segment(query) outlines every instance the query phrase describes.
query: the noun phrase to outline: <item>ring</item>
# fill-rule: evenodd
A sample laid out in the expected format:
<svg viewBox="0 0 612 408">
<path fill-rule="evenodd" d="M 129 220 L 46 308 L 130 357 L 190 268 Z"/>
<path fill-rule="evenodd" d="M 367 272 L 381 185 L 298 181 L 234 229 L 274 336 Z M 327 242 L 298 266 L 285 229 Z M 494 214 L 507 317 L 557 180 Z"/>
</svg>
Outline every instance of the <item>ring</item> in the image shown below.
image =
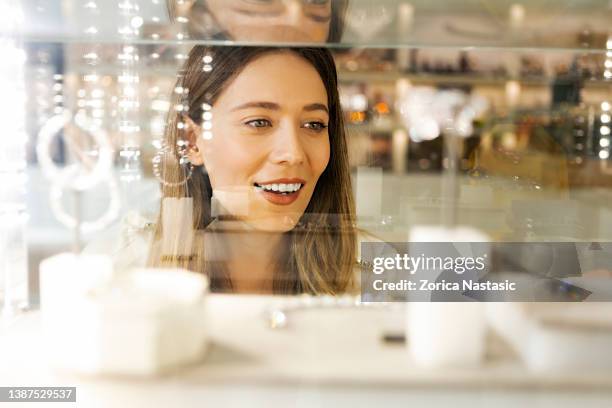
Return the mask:
<svg viewBox="0 0 612 408">
<path fill-rule="evenodd" d="M 84 117 L 80 116 L 73 117 L 75 126 L 90 135 L 99 147 L 97 161 L 91 172 L 84 172 L 81 164 L 72 165 L 61 168 L 54 163 L 50 155 L 50 146 L 53 139 L 66 125 L 72 121 L 73 115 L 66 110 L 64 113 L 50 118 L 40 130 L 36 148 L 38 160 L 44 175 L 56 185 L 80 191 L 87 190 L 101 181 L 109 177 L 113 162 L 113 151 L 106 134 L 103 130 L 89 127 Z"/>
<path fill-rule="evenodd" d="M 103 181 L 108 184 L 110 195 L 110 200 L 108 208 L 101 217 L 93 221 L 80 222 L 80 232 L 87 233 L 97 231 L 103 229 L 116 219 L 119 213 L 120 207 L 120 198 L 119 189 L 114 177 L 108 177 Z M 77 220 L 66 212 L 62 205 L 63 188 L 68 186 L 64 186 L 55 183 L 51 185 L 50 194 L 50 203 L 52 212 L 63 225 L 69 228 L 77 228 Z"/>
</svg>

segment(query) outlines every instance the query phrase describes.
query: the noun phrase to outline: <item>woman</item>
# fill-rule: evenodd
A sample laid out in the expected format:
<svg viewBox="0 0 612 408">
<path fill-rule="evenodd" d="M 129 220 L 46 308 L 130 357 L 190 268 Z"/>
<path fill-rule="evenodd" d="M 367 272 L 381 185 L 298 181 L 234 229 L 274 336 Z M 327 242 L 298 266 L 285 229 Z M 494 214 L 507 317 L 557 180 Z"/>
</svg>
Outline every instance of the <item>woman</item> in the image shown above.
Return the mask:
<svg viewBox="0 0 612 408">
<path fill-rule="evenodd" d="M 240 41 L 305 42 L 339 42 L 342 35 L 348 0 L 186 0 L 179 3 L 177 0 L 167 0 L 168 13 L 172 21 L 176 21 L 179 16 L 187 19 L 188 29 L 191 36 L 198 39 L 220 38 Z"/>
<path fill-rule="evenodd" d="M 335 66 L 331 53 L 324 49 L 303 48 L 231 47 L 209 48 L 197 46 L 191 51 L 182 77 L 177 84 L 177 110 L 170 112 L 165 144 L 171 150 L 160 163 L 162 184 L 162 210 L 150 256 L 150 265 L 169 267 L 182 267 L 209 274 L 213 289 L 254 293 L 338 293 L 353 289 L 356 242 L 353 224 L 354 210 L 345 134 L 340 107 Z M 191 163 L 192 169 L 181 165 L 186 157 Z M 185 233 L 191 226 L 194 231 L 193 236 Z"/>
</svg>

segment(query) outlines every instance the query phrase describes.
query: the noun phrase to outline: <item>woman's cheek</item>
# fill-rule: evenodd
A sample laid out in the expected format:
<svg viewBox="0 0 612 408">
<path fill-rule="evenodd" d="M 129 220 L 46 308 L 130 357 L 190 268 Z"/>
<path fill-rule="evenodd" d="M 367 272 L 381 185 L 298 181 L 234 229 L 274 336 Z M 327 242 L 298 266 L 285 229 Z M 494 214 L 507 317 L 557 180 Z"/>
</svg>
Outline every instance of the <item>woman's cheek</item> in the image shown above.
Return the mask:
<svg viewBox="0 0 612 408">
<path fill-rule="evenodd" d="M 330 148 L 329 137 L 325 137 L 325 138 L 315 145 L 310 156 L 314 159 L 311 161 L 313 169 L 313 173 L 318 177 L 323 173 L 329 162 L 330 156 Z"/>
<path fill-rule="evenodd" d="M 329 33 L 330 25 L 329 23 L 325 24 L 317 23 L 312 23 L 313 27 L 309 30 L 305 30 L 311 34 L 311 41 L 316 42 L 325 42 L 327 39 Z"/>
<path fill-rule="evenodd" d="M 212 184 L 213 188 L 223 188 L 243 186 L 249 187 L 249 178 L 255 171 L 257 167 L 257 149 L 229 140 L 213 140 L 206 142 L 203 151 L 204 162 Z"/>
</svg>

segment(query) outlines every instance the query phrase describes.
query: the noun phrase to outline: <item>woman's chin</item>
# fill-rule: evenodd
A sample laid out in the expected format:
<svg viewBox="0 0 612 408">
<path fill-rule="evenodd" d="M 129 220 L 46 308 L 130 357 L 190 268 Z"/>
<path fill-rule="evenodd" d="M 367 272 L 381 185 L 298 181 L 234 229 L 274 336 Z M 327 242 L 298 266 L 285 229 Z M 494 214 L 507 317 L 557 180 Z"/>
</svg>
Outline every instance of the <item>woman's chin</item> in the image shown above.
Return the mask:
<svg viewBox="0 0 612 408">
<path fill-rule="evenodd" d="M 275 232 L 282 233 L 287 232 L 293 229 L 297 224 L 299 220 L 299 217 L 290 215 L 275 215 L 277 216 L 248 220 L 247 219 L 247 223 L 255 230 L 265 232 Z"/>
</svg>

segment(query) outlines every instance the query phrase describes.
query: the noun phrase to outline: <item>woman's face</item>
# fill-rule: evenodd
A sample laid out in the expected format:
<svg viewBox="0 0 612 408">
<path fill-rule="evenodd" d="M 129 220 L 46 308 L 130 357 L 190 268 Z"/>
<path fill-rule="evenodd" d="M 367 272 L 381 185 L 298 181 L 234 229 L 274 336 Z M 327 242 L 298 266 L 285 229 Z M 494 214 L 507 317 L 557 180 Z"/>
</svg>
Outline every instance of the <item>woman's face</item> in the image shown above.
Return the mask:
<svg viewBox="0 0 612 408">
<path fill-rule="evenodd" d="M 254 41 L 276 41 L 325 42 L 328 36 L 332 12 L 331 5 L 331 0 L 206 0 L 209 11 L 222 29 L 227 32 L 232 39 Z"/>
<path fill-rule="evenodd" d="M 250 62 L 222 92 L 212 107 L 212 127 L 208 133 L 205 129 L 197 143 L 213 187 L 213 213 L 220 208 L 232 215 L 240 218 L 256 229 L 264 231 L 288 231 L 294 227 L 305 210 L 313 194 L 318 179 L 327 166 L 330 156 L 330 147 L 328 131 L 329 116 L 327 102 L 327 91 L 318 73 L 312 65 L 297 55 L 287 52 L 264 55 Z"/>
</svg>

